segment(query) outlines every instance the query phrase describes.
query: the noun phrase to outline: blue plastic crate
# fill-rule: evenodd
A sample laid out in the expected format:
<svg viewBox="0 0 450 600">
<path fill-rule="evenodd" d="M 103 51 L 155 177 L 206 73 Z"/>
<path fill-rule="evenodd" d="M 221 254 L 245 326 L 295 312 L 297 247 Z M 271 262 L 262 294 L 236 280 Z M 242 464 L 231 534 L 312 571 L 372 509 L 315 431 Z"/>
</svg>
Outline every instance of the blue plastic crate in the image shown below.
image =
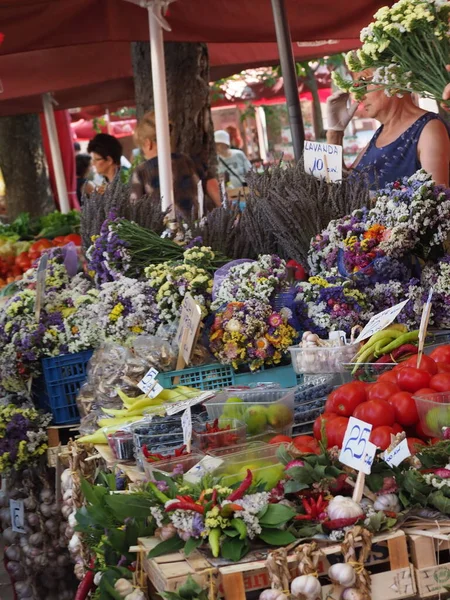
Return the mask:
<svg viewBox="0 0 450 600">
<path fill-rule="evenodd" d="M 50 412 L 53 416 L 53 424 L 60 425 L 78 423 L 80 418 L 76 402 L 78 393 L 87 376 L 87 365 L 93 353 L 92 349 L 77 353 L 42 359 L 42 367 L 43 373 L 34 387 L 39 408 Z"/>
<path fill-rule="evenodd" d="M 158 374 L 158 381 L 166 389 L 172 388 L 178 385 L 183 385 L 206 390 L 222 389 L 229 386 L 238 385 L 246 385 L 262 382 L 273 382 L 278 383 L 283 387 L 293 387 L 303 382 L 303 376 L 295 374 L 291 365 L 264 369 L 251 373 L 236 373 L 230 365 L 212 364 L 187 369 L 162 373 Z"/>
</svg>

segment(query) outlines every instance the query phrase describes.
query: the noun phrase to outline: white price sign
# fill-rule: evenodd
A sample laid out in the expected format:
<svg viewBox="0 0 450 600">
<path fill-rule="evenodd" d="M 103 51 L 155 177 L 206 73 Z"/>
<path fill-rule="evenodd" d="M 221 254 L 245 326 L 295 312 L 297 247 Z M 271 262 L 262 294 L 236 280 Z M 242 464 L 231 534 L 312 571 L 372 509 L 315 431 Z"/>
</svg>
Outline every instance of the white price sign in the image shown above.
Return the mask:
<svg viewBox="0 0 450 600">
<path fill-rule="evenodd" d="M 311 174 L 319 179 L 325 179 L 328 181 L 338 181 L 342 180 L 342 146 L 312 141 L 304 141 L 304 167 L 306 172 Z"/>
<path fill-rule="evenodd" d="M 145 375 L 141 381 L 137 385 L 146 395 L 153 399 L 159 395 L 163 389 L 161 385 L 157 383 L 156 379 L 159 373 L 155 368 L 151 368 Z"/>
<path fill-rule="evenodd" d="M 370 461 L 370 453 L 373 449 L 369 446 L 369 439 L 372 429 L 372 425 L 353 417 L 350 417 L 344 438 L 339 460 L 342 463 L 358 471 L 362 471 L 369 475 L 373 456 Z M 366 456 L 369 456 L 368 460 L 370 464 L 366 461 Z"/>
<path fill-rule="evenodd" d="M 24 525 L 24 504 L 23 500 L 10 500 L 11 527 L 14 532 L 22 533 L 26 533 Z"/>
<path fill-rule="evenodd" d="M 215 395 L 214 392 L 203 392 L 198 396 L 185 400 L 177 402 L 170 406 L 166 410 L 166 414 L 170 416 L 178 413 L 182 411 L 187 409 L 188 407 L 192 407 L 205 401 L 211 398 Z"/>
<path fill-rule="evenodd" d="M 373 335 L 389 326 L 396 318 L 400 313 L 404 307 L 409 301 L 408 299 L 383 311 L 372 317 L 355 341 L 355 343 L 358 343 L 369 338 Z"/>
<path fill-rule="evenodd" d="M 186 364 L 189 364 L 193 348 L 197 335 L 201 320 L 201 308 L 195 301 L 190 294 L 186 294 L 182 306 L 180 321 L 175 340 L 180 348 L 181 355 L 183 358 Z"/>
<path fill-rule="evenodd" d="M 224 460 L 217 457 L 207 455 L 198 463 L 193 467 L 184 475 L 183 480 L 193 484 L 197 483 L 207 474 L 213 471 L 223 464 Z"/>
<path fill-rule="evenodd" d="M 400 465 L 403 461 L 411 455 L 409 449 L 408 444 L 406 439 L 404 439 L 390 452 L 384 454 L 384 461 L 391 467 Z"/>
<path fill-rule="evenodd" d="M 192 434 L 192 421 L 191 410 L 190 405 L 185 411 L 181 417 L 181 422 L 183 433 L 183 443 L 189 447 L 191 442 Z"/>
</svg>

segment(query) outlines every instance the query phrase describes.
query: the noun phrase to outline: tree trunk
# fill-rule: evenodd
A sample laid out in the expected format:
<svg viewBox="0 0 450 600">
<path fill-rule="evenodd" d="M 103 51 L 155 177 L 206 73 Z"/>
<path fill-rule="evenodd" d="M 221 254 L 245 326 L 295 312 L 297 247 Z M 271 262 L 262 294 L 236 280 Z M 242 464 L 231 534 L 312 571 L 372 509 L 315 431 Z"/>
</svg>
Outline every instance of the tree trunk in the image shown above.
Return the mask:
<svg viewBox="0 0 450 600">
<path fill-rule="evenodd" d="M 0 166 L 5 181 L 7 214 L 9 219 L 14 219 L 20 212 L 28 212 L 35 217 L 56 210 L 51 193 L 42 141 L 39 116 L 32 114 L 0 118 Z"/>
<path fill-rule="evenodd" d="M 312 104 L 313 126 L 315 140 L 326 139 L 326 134 L 324 128 L 321 106 L 317 82 L 314 71 L 308 65 L 305 67 L 306 75 L 307 85 L 312 95 Z"/>
<path fill-rule="evenodd" d="M 206 170 L 208 178 L 215 177 L 217 172 L 217 161 L 215 149 L 211 113 L 209 79 L 209 58 L 206 44 L 165 42 L 166 75 L 169 113 L 173 128 L 174 150 L 188 155 Z M 149 43 L 143 42 L 132 42 L 131 47 L 137 114 L 138 120 L 147 111 L 154 110 Z"/>
</svg>

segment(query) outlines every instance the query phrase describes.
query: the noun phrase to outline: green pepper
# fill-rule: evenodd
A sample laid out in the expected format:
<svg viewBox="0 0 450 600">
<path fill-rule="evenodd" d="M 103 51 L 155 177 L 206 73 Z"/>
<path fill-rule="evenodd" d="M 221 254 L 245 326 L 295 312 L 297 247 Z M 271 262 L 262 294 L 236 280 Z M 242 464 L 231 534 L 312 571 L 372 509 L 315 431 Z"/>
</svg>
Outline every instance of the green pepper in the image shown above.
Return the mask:
<svg viewBox="0 0 450 600">
<path fill-rule="evenodd" d="M 220 539 L 222 530 L 218 527 L 211 530 L 208 537 L 208 541 L 212 552 L 213 557 L 217 558 L 220 553 Z"/>
<path fill-rule="evenodd" d="M 233 528 L 239 533 L 239 539 L 244 540 L 247 536 L 247 527 L 243 520 L 237 518 L 233 518 L 230 523 Z"/>
<path fill-rule="evenodd" d="M 394 350 L 405 344 L 418 340 L 419 334 L 419 329 L 402 335 L 391 342 L 387 345 L 380 349 L 380 354 L 389 354 Z"/>
<path fill-rule="evenodd" d="M 159 501 L 164 504 L 167 502 L 171 500 L 170 498 L 160 491 L 157 487 L 153 482 L 149 482 L 148 485 L 149 488 L 154 494 Z"/>
</svg>

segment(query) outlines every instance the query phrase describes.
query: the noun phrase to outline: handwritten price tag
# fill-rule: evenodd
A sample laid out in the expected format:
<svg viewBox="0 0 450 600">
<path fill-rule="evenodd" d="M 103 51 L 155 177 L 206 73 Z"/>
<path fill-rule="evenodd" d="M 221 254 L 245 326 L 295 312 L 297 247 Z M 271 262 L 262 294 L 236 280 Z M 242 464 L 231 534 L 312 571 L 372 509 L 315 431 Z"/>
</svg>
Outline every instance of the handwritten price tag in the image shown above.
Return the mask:
<svg viewBox="0 0 450 600">
<path fill-rule="evenodd" d="M 25 529 L 24 516 L 24 500 L 10 500 L 10 507 L 11 521 L 12 531 L 20 533 L 26 533 Z"/>
<path fill-rule="evenodd" d="M 361 470 L 367 475 L 371 474 L 371 469 L 376 453 L 377 449 L 376 445 L 369 441 L 368 441 L 366 445 L 366 449 L 365 456 L 363 462 L 363 467 Z"/>
<path fill-rule="evenodd" d="M 185 411 L 181 417 L 181 422 L 183 433 L 183 443 L 189 447 L 191 442 L 192 434 L 192 421 L 191 410 L 190 405 Z"/>
<path fill-rule="evenodd" d="M 368 446 L 370 434 L 372 429 L 372 425 L 350 416 L 339 458 L 340 462 L 358 471 L 362 471 L 366 473 L 368 466 L 365 460 L 368 453 Z"/>
<path fill-rule="evenodd" d="M 216 469 L 223 464 L 224 460 L 217 457 L 206 455 L 198 464 L 193 467 L 184 475 L 183 480 L 193 484 L 197 483 L 206 475 L 212 472 Z"/>
<path fill-rule="evenodd" d="M 408 299 L 381 312 L 373 316 L 355 341 L 355 344 L 367 339 L 379 331 L 383 330 L 391 324 L 409 301 Z"/>
<path fill-rule="evenodd" d="M 304 141 L 304 165 L 305 171 L 320 179 L 327 179 L 327 181 L 338 181 L 342 180 L 342 146 L 311 141 Z"/>
<path fill-rule="evenodd" d="M 402 461 L 411 456 L 409 449 L 408 444 L 406 439 L 403 439 L 390 453 L 385 453 L 384 458 L 385 462 L 391 467 L 400 465 Z"/>
<path fill-rule="evenodd" d="M 188 407 L 192 407 L 205 401 L 211 398 L 215 395 L 214 392 L 203 392 L 196 397 L 185 400 L 179 401 L 170 406 L 166 410 L 166 414 L 170 416 L 178 413 L 188 408 Z"/>
<path fill-rule="evenodd" d="M 161 385 L 156 382 L 156 379 L 159 373 L 155 368 L 151 368 L 145 375 L 141 381 L 137 385 L 146 395 L 153 399 L 159 395 L 163 389 Z"/>
<path fill-rule="evenodd" d="M 179 345 L 181 354 L 186 364 L 189 364 L 191 356 L 201 321 L 201 308 L 195 301 L 190 294 L 187 293 L 183 301 L 179 325 L 175 339 L 175 342 Z"/>
</svg>

